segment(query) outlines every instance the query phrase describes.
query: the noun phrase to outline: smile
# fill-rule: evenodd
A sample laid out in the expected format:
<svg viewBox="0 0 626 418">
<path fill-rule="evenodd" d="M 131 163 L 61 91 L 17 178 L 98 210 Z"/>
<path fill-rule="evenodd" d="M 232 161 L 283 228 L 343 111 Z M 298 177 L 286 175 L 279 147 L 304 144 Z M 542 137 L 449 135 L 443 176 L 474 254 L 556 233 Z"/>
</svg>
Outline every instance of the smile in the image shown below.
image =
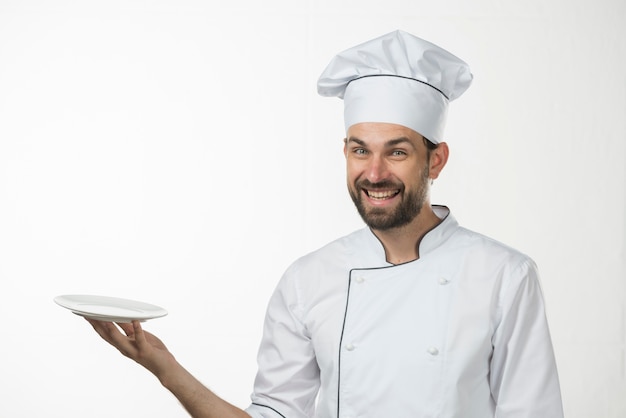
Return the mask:
<svg viewBox="0 0 626 418">
<path fill-rule="evenodd" d="M 365 190 L 365 192 L 368 196 L 370 198 L 376 200 L 384 200 L 389 199 L 397 195 L 400 191 L 398 190 L 375 191 L 369 190 Z"/>
</svg>

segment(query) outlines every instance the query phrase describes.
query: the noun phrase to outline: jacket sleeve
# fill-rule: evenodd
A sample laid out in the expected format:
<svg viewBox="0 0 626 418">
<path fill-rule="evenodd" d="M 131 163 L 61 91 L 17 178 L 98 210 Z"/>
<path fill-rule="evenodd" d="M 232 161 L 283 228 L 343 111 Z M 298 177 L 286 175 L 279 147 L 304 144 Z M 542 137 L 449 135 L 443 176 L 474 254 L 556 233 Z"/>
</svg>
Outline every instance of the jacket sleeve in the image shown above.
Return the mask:
<svg viewBox="0 0 626 418">
<path fill-rule="evenodd" d="M 292 269 L 283 276 L 269 302 L 265 319 L 263 335 L 258 354 L 258 370 L 252 396 L 252 403 L 246 412 L 256 418 L 307 418 L 314 415 L 315 401 L 319 387 L 319 371 L 309 333 L 301 320 L 302 304 Z"/>
<path fill-rule="evenodd" d="M 493 354 L 491 364 L 490 384 L 493 397 L 496 403 L 496 418 L 563 418 L 562 402 L 554 354 L 548 327 L 542 293 L 535 264 L 526 257 L 518 266 L 511 271 L 506 288 L 502 295 L 500 308 L 501 317 L 493 336 Z"/>
</svg>

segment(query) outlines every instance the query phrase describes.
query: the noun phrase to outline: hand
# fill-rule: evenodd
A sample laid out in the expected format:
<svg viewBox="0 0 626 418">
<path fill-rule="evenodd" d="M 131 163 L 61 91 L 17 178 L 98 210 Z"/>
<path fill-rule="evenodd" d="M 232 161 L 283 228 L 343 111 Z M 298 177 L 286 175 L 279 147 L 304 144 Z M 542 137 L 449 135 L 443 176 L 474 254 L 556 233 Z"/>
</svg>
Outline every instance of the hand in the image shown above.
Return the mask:
<svg viewBox="0 0 626 418">
<path fill-rule="evenodd" d="M 150 371 L 161 380 L 163 376 L 167 371 L 168 366 L 175 364 L 175 360 L 162 341 L 152 334 L 142 329 L 139 321 L 135 320 L 130 323 L 118 323 L 116 327 L 115 323 L 86 319 L 99 335 L 106 341 L 117 349 L 125 356 L 135 361 Z M 124 331 L 123 335 L 117 327 L 118 326 Z"/>
<path fill-rule="evenodd" d="M 125 356 L 137 362 L 153 373 L 160 380 L 163 385 L 173 393 L 192 416 L 198 418 L 251 418 L 247 413 L 218 397 L 214 394 L 180 365 L 176 361 L 161 340 L 152 334 L 143 330 L 138 320 L 131 323 L 118 323 L 116 327 L 115 323 L 86 319 L 99 335 L 106 341 L 116 348 Z M 124 334 L 119 331 L 118 326 L 123 330 Z"/>
</svg>

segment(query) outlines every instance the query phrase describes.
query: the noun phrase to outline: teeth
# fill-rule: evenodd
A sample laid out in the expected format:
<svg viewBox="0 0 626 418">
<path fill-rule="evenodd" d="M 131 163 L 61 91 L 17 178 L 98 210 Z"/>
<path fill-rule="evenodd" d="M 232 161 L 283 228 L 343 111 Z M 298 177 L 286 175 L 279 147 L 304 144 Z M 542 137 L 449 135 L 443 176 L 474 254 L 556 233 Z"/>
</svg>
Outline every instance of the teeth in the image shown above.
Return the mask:
<svg viewBox="0 0 626 418">
<path fill-rule="evenodd" d="M 392 191 L 367 191 L 368 196 L 375 199 L 386 199 L 394 196 L 399 192 L 396 190 Z"/>
</svg>

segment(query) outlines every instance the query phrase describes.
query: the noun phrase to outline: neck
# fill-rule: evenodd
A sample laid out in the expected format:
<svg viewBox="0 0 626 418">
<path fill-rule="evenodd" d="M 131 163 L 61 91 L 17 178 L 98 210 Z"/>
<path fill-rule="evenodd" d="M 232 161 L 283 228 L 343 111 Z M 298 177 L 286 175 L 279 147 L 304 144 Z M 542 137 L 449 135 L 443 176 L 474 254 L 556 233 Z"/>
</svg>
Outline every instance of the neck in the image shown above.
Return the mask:
<svg viewBox="0 0 626 418">
<path fill-rule="evenodd" d="M 373 232 L 381 242 L 384 248 L 387 262 L 394 264 L 400 264 L 419 259 L 419 243 L 425 234 L 441 222 L 432 209 L 430 205 L 425 204 L 418 216 L 410 223 L 402 227 L 386 230 L 373 230 Z"/>
</svg>

